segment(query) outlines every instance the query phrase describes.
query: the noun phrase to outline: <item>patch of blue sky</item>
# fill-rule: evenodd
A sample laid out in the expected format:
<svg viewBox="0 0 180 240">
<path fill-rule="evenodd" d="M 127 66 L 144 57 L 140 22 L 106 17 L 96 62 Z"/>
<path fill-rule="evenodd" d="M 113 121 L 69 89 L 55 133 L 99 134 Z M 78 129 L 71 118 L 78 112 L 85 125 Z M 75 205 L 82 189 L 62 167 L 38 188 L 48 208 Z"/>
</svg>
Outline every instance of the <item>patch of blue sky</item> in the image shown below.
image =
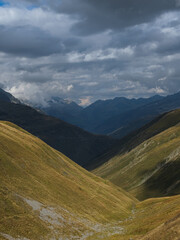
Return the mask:
<svg viewBox="0 0 180 240">
<path fill-rule="evenodd" d="M 0 6 L 4 6 L 6 4 L 2 1 L 0 1 Z"/>
<path fill-rule="evenodd" d="M 31 5 L 27 7 L 28 10 L 32 10 L 36 8 L 38 8 L 38 6 L 36 5 Z"/>
<path fill-rule="evenodd" d="M 0 7 L 7 6 L 10 4 L 6 1 L 4 1 L 0 0 Z"/>
</svg>

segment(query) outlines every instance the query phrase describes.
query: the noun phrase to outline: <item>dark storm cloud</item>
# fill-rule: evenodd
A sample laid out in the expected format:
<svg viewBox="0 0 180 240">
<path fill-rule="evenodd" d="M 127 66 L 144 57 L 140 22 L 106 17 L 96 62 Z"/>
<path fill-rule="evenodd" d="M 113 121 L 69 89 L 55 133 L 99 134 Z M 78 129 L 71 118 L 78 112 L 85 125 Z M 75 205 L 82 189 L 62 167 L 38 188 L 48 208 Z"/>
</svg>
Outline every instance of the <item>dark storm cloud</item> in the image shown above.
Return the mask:
<svg viewBox="0 0 180 240">
<path fill-rule="evenodd" d="M 106 0 L 102 1 L 92 0 L 64 0 L 60 9 L 68 13 L 73 14 L 78 14 L 82 17 L 82 21 L 79 22 L 74 28 L 78 33 L 87 34 L 95 33 L 96 32 L 103 31 L 107 29 L 118 29 L 136 25 L 150 21 L 155 17 L 165 12 L 177 9 L 177 2 L 174 0 L 139 0 L 133 1 L 135 0 L 110 0 L 112 1 Z"/>
<path fill-rule="evenodd" d="M 21 0 L 20 3 L 25 2 L 36 6 L 40 5 L 41 6 L 47 7 L 59 12 L 77 16 L 80 20 L 73 28 L 76 33 L 81 34 L 87 34 L 87 35 L 107 30 L 108 29 L 118 29 L 136 25 L 150 21 L 154 18 L 165 12 L 170 11 L 176 10 L 180 7 L 179 0 L 141 0 L 77 0 L 56 0 L 52 1 L 48 0 L 44 2 L 40 0 Z"/>
<path fill-rule="evenodd" d="M 45 32 L 40 30 L 41 29 L 33 28 L 28 26 L 20 27 L 8 27 L 0 26 L 0 51 L 17 55 L 34 57 L 47 55 L 63 51 L 60 40 L 58 38 L 52 37 Z"/>
<path fill-rule="evenodd" d="M 166 94 L 175 92 L 180 89 L 180 72 L 179 68 L 180 54 L 180 1 L 170 0 L 154 0 L 150 1 L 144 0 L 48 0 L 28 0 L 9 0 L 10 5 L 5 8 L 0 7 L 0 84 L 20 98 L 31 100 L 45 104 L 46 100 L 52 96 L 68 97 L 76 101 L 80 99 L 85 104 L 100 98 L 104 99 L 119 96 L 133 97 L 148 96 L 155 94 Z"/>
</svg>

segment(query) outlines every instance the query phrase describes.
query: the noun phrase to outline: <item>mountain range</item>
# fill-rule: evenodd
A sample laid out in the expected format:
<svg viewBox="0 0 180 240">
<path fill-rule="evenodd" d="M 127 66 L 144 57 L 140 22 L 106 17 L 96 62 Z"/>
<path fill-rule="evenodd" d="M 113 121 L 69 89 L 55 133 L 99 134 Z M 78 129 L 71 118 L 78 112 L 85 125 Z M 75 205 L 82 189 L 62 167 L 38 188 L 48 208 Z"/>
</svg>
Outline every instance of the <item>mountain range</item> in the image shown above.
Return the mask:
<svg viewBox="0 0 180 240">
<path fill-rule="evenodd" d="M 78 107 L 78 105 L 74 102 L 70 102 L 57 98 L 58 101 L 50 101 L 48 108 L 41 107 L 42 110 L 48 114 L 64 120 L 65 121 L 75 125 L 83 129 L 96 134 L 110 135 L 114 138 L 120 139 L 127 135 L 131 132 L 141 127 L 149 122 L 159 115 L 169 111 L 180 107 L 180 91 L 179 93 L 165 97 L 159 96 L 157 95 L 149 98 L 129 99 L 121 97 L 118 97 L 111 100 L 99 100 L 89 106 L 85 108 Z"/>
<path fill-rule="evenodd" d="M 111 100 L 112 99 L 106 100 L 99 100 L 84 109 L 80 112 L 77 117 L 78 119 L 76 123 L 78 126 L 91 132 L 97 133 L 100 132 L 103 134 L 108 134 L 109 132 L 106 128 L 110 126 L 111 126 L 111 122 L 107 121 L 111 121 L 116 118 L 117 115 L 123 114 L 128 111 L 131 111 L 139 107 L 154 101 L 161 99 L 162 97 L 158 96 L 154 96 L 154 97 L 149 98 L 129 99 L 121 97 L 117 97 Z M 108 122 L 108 123 L 107 127 L 105 122 Z"/>
</svg>

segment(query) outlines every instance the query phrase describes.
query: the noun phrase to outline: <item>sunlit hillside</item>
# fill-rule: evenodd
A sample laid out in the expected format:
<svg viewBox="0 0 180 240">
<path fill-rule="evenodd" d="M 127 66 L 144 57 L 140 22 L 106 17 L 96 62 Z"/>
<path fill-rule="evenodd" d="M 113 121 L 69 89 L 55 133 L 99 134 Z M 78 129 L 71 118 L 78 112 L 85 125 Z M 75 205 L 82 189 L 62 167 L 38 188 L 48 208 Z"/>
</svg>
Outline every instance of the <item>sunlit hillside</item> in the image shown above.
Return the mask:
<svg viewBox="0 0 180 240">
<path fill-rule="evenodd" d="M 180 139 L 180 110 L 177 110 L 166 115 L 151 125 L 146 129 L 141 134 L 137 135 L 137 143 L 139 138 L 146 137 L 151 134 L 156 136 L 154 136 L 146 140 L 134 148 L 130 151 L 118 153 L 108 161 L 98 168 L 93 171 L 96 174 L 111 181 L 117 185 L 122 187 L 130 192 L 139 199 L 141 200 L 152 197 L 171 196 L 171 195 L 180 194 Z M 136 137 L 130 143 L 131 145 L 136 144 Z M 155 134 L 156 130 L 158 134 Z"/>
<path fill-rule="evenodd" d="M 104 239 L 105 240 L 127 240 L 131 239 L 135 240 L 148 240 L 163 239 L 173 240 L 178 239 L 180 215 L 180 195 L 172 197 L 152 199 L 140 202 L 117 186 L 88 172 L 73 162 L 64 155 L 50 147 L 39 139 L 13 124 L 8 122 L 0 122 L 0 214 L 0 240 L 34 240 L 43 239 L 52 240 L 56 239 L 69 240 L 73 239 L 88 240 Z"/>
<path fill-rule="evenodd" d="M 126 218 L 130 213 L 132 207 L 137 201 L 126 192 L 110 183 L 88 172 L 74 163 L 65 156 L 57 151 L 53 149 L 43 142 L 20 128 L 8 122 L 0 122 L 0 217 L 0 239 L 10 239 L 11 235 L 15 239 L 28 239 L 32 240 L 43 239 L 73 239 L 84 239 L 99 232 L 106 235 L 106 231 L 110 236 L 117 232 L 122 232 L 121 228 L 117 223 Z"/>
</svg>

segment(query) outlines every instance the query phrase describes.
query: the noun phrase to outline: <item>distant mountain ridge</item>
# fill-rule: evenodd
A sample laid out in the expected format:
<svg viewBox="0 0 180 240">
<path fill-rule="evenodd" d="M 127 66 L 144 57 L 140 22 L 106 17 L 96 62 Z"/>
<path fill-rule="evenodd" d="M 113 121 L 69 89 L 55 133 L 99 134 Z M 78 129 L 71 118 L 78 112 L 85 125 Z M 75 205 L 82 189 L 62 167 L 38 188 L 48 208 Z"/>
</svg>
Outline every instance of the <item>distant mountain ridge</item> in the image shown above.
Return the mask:
<svg viewBox="0 0 180 240">
<path fill-rule="evenodd" d="M 77 104 L 73 103 L 73 107 L 69 107 L 72 105 L 64 104 L 63 108 L 62 105 L 52 102 L 48 108 L 43 110 L 48 114 L 57 117 L 77 126 L 87 131 L 97 134 L 109 135 L 115 138 L 120 139 L 127 135 L 131 132 L 136 130 L 151 121 L 156 117 L 164 113 L 180 107 L 180 91 L 179 93 L 165 97 L 157 95 L 149 98 L 129 99 L 122 97 L 117 97 L 113 99 L 105 100 L 99 100 L 84 109 L 77 106 Z"/>
<path fill-rule="evenodd" d="M 47 101 L 47 106 L 42 106 L 34 105 L 43 111 L 47 114 L 58 118 L 82 128 L 87 131 L 94 133 L 99 133 L 99 126 L 103 125 L 107 121 L 111 118 L 115 117 L 119 114 L 123 114 L 124 112 L 133 110 L 139 107 L 152 102 L 162 99 L 163 97 L 157 95 L 150 98 L 129 99 L 122 97 L 117 97 L 113 99 L 103 100 L 99 100 L 93 103 L 85 108 L 80 107 L 79 105 L 72 101 L 65 100 L 58 97 L 54 97 Z M 102 132 L 102 134 L 107 134 L 107 132 Z"/>
<path fill-rule="evenodd" d="M 49 115 L 60 119 L 71 123 L 74 121 L 70 121 L 74 118 L 81 112 L 83 108 L 77 104 L 73 101 L 65 99 L 58 97 L 53 97 L 47 101 L 47 106 L 37 105 L 33 105 L 37 108 L 38 108 L 44 112 Z"/>
<path fill-rule="evenodd" d="M 87 130 L 91 132 L 98 133 L 99 131 L 100 126 L 102 126 L 108 119 L 113 118 L 120 114 L 122 114 L 127 111 L 131 111 L 136 108 L 156 100 L 158 99 L 158 100 L 162 98 L 161 96 L 155 96 L 151 98 L 150 98 L 128 99 L 123 97 L 117 97 L 113 99 L 105 100 L 99 100 L 84 109 L 78 114 L 77 119 L 78 117 L 77 123 L 73 123 L 75 124 L 82 128 Z M 107 132 L 102 132 L 103 134 L 107 134 Z"/>
<path fill-rule="evenodd" d="M 111 133 L 107 135 L 109 135 L 116 138 L 121 138 L 134 131 L 140 128 L 151 121 L 155 118 L 161 114 L 168 112 L 172 110 L 180 108 L 180 92 L 176 93 L 177 94 L 167 96 L 159 100 L 151 102 L 143 106 L 136 108 L 135 110 L 129 111 L 122 115 L 117 116 L 112 120 L 111 125 L 111 129 L 107 130 Z M 104 127 L 102 126 L 101 125 L 102 131 L 99 127 L 99 134 L 105 133 L 104 130 L 108 124 L 104 122 Z M 117 128 L 120 126 L 120 129 Z"/>
</svg>

